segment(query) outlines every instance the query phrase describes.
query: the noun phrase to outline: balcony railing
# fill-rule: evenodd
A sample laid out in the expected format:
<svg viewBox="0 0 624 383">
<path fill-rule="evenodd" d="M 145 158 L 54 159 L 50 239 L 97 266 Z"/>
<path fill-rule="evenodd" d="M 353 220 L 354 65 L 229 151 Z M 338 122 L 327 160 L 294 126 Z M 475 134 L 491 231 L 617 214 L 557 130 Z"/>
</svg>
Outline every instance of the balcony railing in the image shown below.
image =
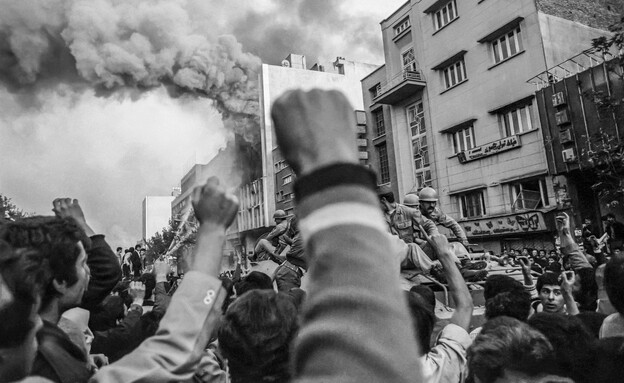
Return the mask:
<svg viewBox="0 0 624 383">
<path fill-rule="evenodd" d="M 400 101 L 406 97 L 407 95 L 425 87 L 425 81 L 420 71 L 407 70 L 403 70 L 386 82 L 381 83 L 372 101 L 375 103 L 389 104 L 393 104 Z"/>
</svg>

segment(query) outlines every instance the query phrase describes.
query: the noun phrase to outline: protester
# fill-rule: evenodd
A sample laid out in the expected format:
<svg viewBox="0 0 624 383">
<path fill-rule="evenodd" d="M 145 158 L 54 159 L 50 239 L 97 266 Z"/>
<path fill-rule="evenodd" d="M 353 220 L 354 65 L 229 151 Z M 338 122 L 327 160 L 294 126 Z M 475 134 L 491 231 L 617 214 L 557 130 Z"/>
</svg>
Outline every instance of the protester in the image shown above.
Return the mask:
<svg viewBox="0 0 624 383">
<path fill-rule="evenodd" d="M 609 300 L 617 312 L 610 315 L 605 319 L 600 330 L 600 338 L 617 337 L 624 337 L 624 257 L 621 256 L 617 257 L 613 257 L 605 267 L 604 276 L 604 284 Z"/>
<path fill-rule="evenodd" d="M 293 354 L 294 380 L 304 382 L 409 382 L 422 381 L 418 349 L 405 301 L 401 293 L 393 254 L 389 253 L 390 240 L 375 192 L 376 183 L 371 171 L 359 165 L 354 130 L 355 114 L 344 95 L 335 91 L 313 90 L 309 92 L 288 91 L 273 104 L 272 113 L 278 144 L 286 160 L 298 175 L 295 187 L 300 227 L 310 265 L 308 297 L 303 309 L 302 324 Z"/>
</svg>

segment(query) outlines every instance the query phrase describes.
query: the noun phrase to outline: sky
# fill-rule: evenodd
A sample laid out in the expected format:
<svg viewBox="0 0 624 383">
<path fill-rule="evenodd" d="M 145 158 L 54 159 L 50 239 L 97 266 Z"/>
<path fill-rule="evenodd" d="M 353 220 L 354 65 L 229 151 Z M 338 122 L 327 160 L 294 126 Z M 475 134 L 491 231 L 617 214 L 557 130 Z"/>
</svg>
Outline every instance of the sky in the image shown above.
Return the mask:
<svg viewBox="0 0 624 383">
<path fill-rule="evenodd" d="M 383 55 L 379 22 L 401 5 L 403 0 L 241 0 L 226 2 L 211 0 L 0 0 L 0 133 L 0 192 L 28 213 L 51 214 L 51 201 L 58 197 L 78 198 L 93 229 L 105 234 L 111 246 L 133 246 L 141 237 L 141 206 L 144 196 L 169 195 L 195 160 L 206 163 L 233 137 L 233 130 L 246 128 L 222 122 L 222 112 L 243 113 L 256 89 L 253 80 L 259 63 L 279 64 L 289 53 L 304 54 L 309 64 L 342 56 L 349 60 L 381 64 Z"/>
</svg>

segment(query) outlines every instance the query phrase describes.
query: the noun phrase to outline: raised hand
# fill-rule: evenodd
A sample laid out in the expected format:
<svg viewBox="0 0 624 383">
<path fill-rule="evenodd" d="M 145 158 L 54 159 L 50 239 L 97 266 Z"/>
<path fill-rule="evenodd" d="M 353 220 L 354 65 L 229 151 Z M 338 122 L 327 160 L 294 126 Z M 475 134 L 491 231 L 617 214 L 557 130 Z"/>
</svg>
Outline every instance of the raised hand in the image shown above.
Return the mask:
<svg viewBox="0 0 624 383">
<path fill-rule="evenodd" d="M 559 278 L 562 289 L 567 293 L 568 293 L 572 294 L 575 281 L 576 277 L 575 278 L 575 273 L 572 271 L 566 271 L 561 274 Z"/>
<path fill-rule="evenodd" d="M 274 123 L 278 144 L 282 153 L 287 161 L 297 174 L 303 175 L 325 166 L 337 163 L 358 163 L 358 157 L 355 139 L 355 112 L 344 95 L 336 90 L 326 91 L 315 89 L 307 92 L 296 90 L 286 92 L 274 102 L 271 113 Z"/>
<path fill-rule="evenodd" d="M 192 202 L 196 218 L 202 224 L 208 223 L 227 228 L 232 222 L 236 216 L 239 204 L 237 197 L 232 194 L 226 193 L 225 189 L 219 185 L 219 180 L 215 177 L 211 177 L 203 186 L 199 186 L 194 189 L 192 195 Z"/>
<path fill-rule="evenodd" d="M 560 212 L 555 218 L 556 222 L 557 231 L 563 234 L 569 234 L 570 232 L 570 222 L 568 214 L 564 212 Z"/>
<path fill-rule="evenodd" d="M 95 234 L 87 223 L 85 218 L 84 213 L 77 199 L 65 198 L 57 198 L 53 200 L 53 207 L 52 211 L 56 214 L 55 215 L 61 218 L 72 217 L 78 223 L 88 236 L 91 236 Z"/>
</svg>

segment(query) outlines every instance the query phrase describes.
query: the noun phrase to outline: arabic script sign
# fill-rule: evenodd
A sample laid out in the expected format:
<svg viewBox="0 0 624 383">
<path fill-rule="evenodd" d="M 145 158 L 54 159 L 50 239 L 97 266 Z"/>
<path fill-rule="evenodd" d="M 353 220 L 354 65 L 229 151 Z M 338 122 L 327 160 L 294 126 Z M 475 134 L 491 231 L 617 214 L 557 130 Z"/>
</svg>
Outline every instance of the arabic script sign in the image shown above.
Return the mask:
<svg viewBox="0 0 624 383">
<path fill-rule="evenodd" d="M 543 213 L 538 211 L 532 211 L 527 213 L 494 218 L 484 219 L 460 223 L 468 236 L 481 236 L 511 233 L 526 233 L 543 231 L 548 230 L 545 222 Z"/>
<path fill-rule="evenodd" d="M 520 138 L 517 135 L 508 137 L 468 150 L 463 151 L 458 154 L 458 158 L 461 163 L 465 163 L 471 161 L 484 157 L 492 155 L 515 148 L 521 147 Z"/>
</svg>

